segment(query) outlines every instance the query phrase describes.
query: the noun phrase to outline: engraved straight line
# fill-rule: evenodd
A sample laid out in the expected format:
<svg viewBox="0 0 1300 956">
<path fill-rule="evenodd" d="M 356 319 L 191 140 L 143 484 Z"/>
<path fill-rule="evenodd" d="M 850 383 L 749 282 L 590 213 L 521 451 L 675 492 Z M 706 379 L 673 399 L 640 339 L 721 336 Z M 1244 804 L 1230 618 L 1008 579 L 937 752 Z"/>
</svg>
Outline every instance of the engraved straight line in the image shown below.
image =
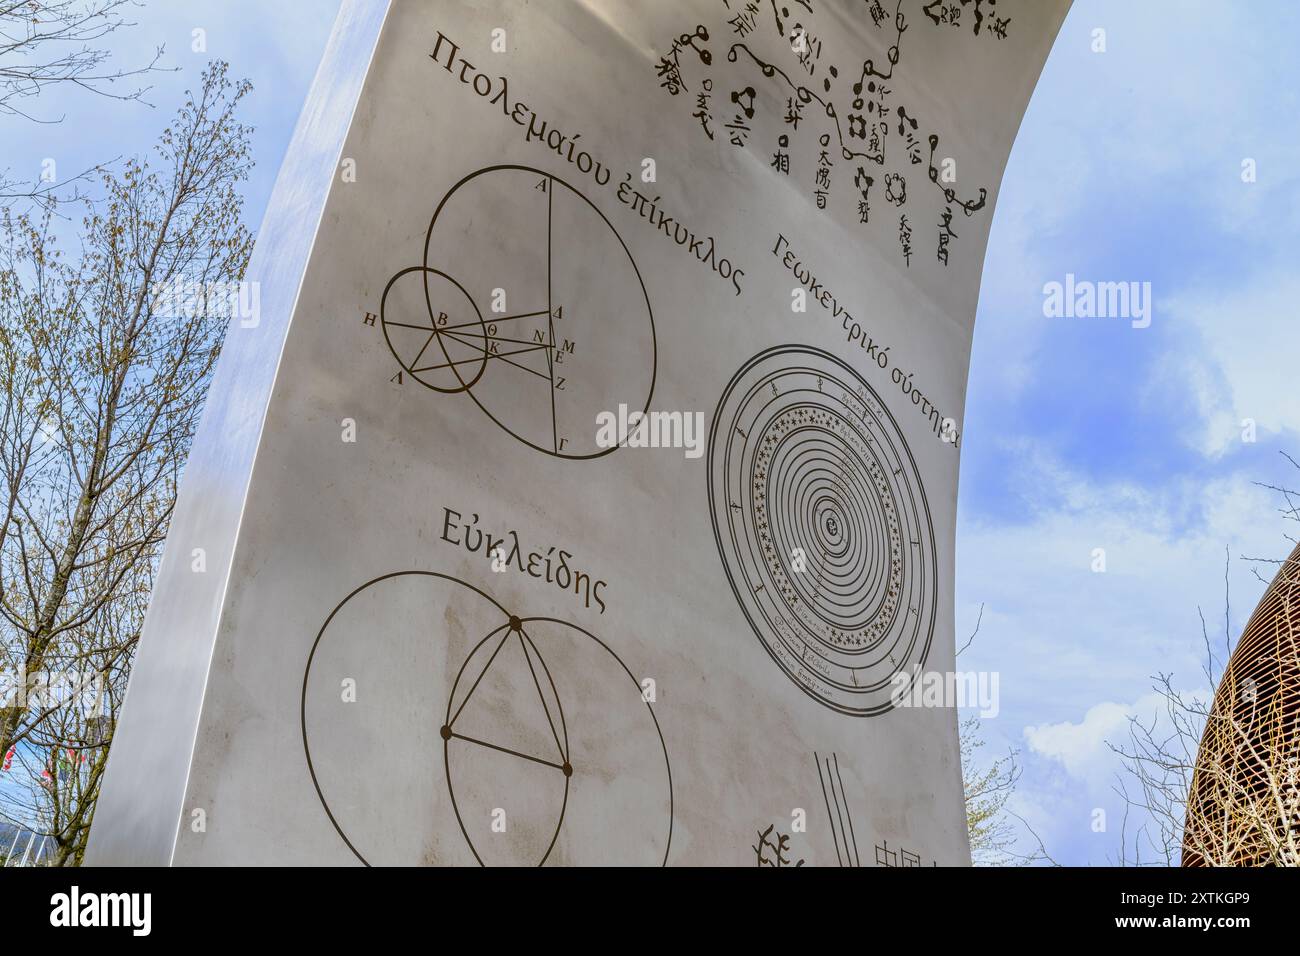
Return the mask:
<svg viewBox="0 0 1300 956">
<path fill-rule="evenodd" d="M 444 330 L 437 330 L 442 334 L 446 334 L 458 342 L 462 342 L 466 344 L 473 344 L 484 340 L 534 346 L 542 348 L 548 348 L 553 347 L 546 343 L 533 339 L 519 339 L 496 335 L 483 336 L 472 332 L 451 332 Z"/>
<path fill-rule="evenodd" d="M 502 353 L 489 353 L 469 358 L 432 366 L 411 369 L 412 374 L 453 367 L 491 359 L 499 359 L 504 360 L 508 356 L 522 354 L 545 349 L 545 345 L 538 346 Z"/>
<path fill-rule="evenodd" d="M 832 753 L 832 757 L 834 761 L 835 773 L 838 780 L 840 790 L 844 795 L 844 801 L 846 814 L 849 822 L 849 832 L 853 842 L 853 848 L 854 854 L 857 859 L 857 866 L 861 867 L 860 857 L 857 850 L 856 841 L 851 814 L 849 810 L 847 794 L 845 790 L 838 766 L 838 757 L 836 753 Z"/>
<path fill-rule="evenodd" d="M 536 371 L 504 358 L 503 356 L 522 354 L 551 348 L 545 343 L 540 343 L 533 341 L 512 339 L 500 337 L 488 337 L 493 342 L 509 342 L 529 346 L 526 348 L 505 353 L 483 353 L 489 358 L 503 359 L 506 363 L 544 378 L 548 377 Z M 483 348 L 479 343 L 485 340 L 470 333 L 454 333 L 448 332 L 447 336 L 457 343 L 468 347 Z M 466 361 L 479 361 L 481 357 L 477 357 Z"/>
<path fill-rule="evenodd" d="M 428 338 L 415 358 L 412 360 L 411 365 L 415 365 L 423 355 L 427 349 L 429 344 L 430 344 L 438 334 L 434 331 Z"/>
<path fill-rule="evenodd" d="M 526 754 L 484 741 L 453 732 L 450 737 L 491 749 L 557 769 L 563 771 L 563 766 L 532 755 Z"/>
<path fill-rule="evenodd" d="M 498 654 L 509 636 L 511 632 L 507 629 L 505 634 L 471 687 L 462 703 L 456 712 L 448 722 L 448 728 L 452 727 L 465 707 Z"/>
<path fill-rule="evenodd" d="M 835 816 L 831 812 L 829 795 L 827 793 L 824 776 L 822 771 L 821 760 L 818 754 L 814 751 L 814 757 L 818 769 L 819 779 L 823 792 L 824 800 L 831 824 L 833 840 L 837 855 L 837 860 L 840 866 L 844 866 L 843 859 L 840 853 L 840 849 L 839 840 L 835 830 Z"/>
<path fill-rule="evenodd" d="M 568 760 L 561 743 L 548 707 L 526 643 L 531 640 L 520 627 L 519 639 L 544 711 L 551 729 L 559 753 L 562 759 Z"/>
<path fill-rule="evenodd" d="M 834 787 L 834 782 L 832 778 L 831 783 L 831 792 L 834 799 L 837 816 L 839 816 L 840 835 L 841 839 L 845 841 L 845 852 L 847 858 L 848 850 L 845 825 L 840 810 L 840 798 Z M 831 772 L 830 767 L 830 761 L 826 760 L 828 778 Z M 851 859 L 849 865 L 852 866 Z"/>
<path fill-rule="evenodd" d="M 552 209 L 555 180 L 552 176 L 548 184 L 547 231 L 547 294 L 548 340 L 552 350 L 554 346 L 553 304 L 551 283 L 552 261 Z M 553 357 L 552 351 L 547 351 L 547 358 L 550 383 L 551 410 L 553 430 L 553 451 L 558 454 L 558 425 L 556 420 Z"/>
<path fill-rule="evenodd" d="M 534 311 L 507 316 L 495 317 L 485 321 L 474 321 L 441 327 L 439 331 L 445 332 L 453 330 L 478 326 L 549 314 L 547 311 Z M 386 323 L 390 325 L 399 323 Z"/>
<path fill-rule="evenodd" d="M 529 373 L 538 377 L 546 381 L 548 377 L 537 371 L 520 364 L 510 359 L 499 356 L 495 356 L 507 364 Z"/>
</svg>

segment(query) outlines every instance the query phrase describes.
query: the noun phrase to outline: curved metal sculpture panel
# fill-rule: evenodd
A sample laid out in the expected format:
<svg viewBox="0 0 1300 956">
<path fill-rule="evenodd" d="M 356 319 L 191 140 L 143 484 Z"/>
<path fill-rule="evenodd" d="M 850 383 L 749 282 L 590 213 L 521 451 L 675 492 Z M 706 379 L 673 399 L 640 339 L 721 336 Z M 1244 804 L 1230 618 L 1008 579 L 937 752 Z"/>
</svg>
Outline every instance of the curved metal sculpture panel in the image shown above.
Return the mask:
<svg viewBox="0 0 1300 956">
<path fill-rule="evenodd" d="M 902 866 L 969 863 L 954 707 L 910 696 L 923 672 L 952 673 L 954 529 L 964 387 L 985 245 L 1003 166 L 1067 0 L 770 0 L 534 3 L 347 0 L 277 186 L 248 276 L 263 285 L 261 324 L 231 329 L 184 481 L 90 841 L 92 863 L 589 863 Z"/>
</svg>

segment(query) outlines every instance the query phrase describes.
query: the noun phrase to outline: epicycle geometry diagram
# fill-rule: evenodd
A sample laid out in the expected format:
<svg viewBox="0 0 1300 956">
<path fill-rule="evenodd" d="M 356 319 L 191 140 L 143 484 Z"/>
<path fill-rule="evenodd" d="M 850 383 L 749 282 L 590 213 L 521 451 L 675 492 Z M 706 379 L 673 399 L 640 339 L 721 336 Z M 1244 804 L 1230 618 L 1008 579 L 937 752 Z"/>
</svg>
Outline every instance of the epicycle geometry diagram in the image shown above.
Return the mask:
<svg viewBox="0 0 1300 956">
<path fill-rule="evenodd" d="M 895 675 L 914 674 L 926 661 L 937 617 L 937 559 L 933 526 L 920 475 L 904 437 L 886 406 L 857 371 L 830 353 L 804 346 L 781 346 L 755 355 L 736 373 L 721 398 L 711 426 L 708 463 L 710 511 L 721 559 L 734 593 L 756 636 L 779 666 L 806 694 L 835 711 L 854 716 L 878 715 L 891 709 Z"/>
<path fill-rule="evenodd" d="M 408 571 L 381 576 L 352 591 L 327 617 L 310 651 L 303 678 L 301 718 L 306 764 L 325 815 L 353 857 L 367 865 L 665 865 L 672 838 L 672 781 L 666 745 L 652 705 L 643 698 L 640 682 L 608 644 L 577 625 L 550 617 L 517 617 L 472 584 L 436 572 Z"/>
<path fill-rule="evenodd" d="M 645 284 L 626 244 L 596 204 L 562 179 L 528 166 L 498 165 L 474 171 L 455 184 L 438 203 L 428 227 L 421 264 L 400 270 L 388 281 L 381 300 L 380 317 L 385 339 L 403 374 L 436 393 L 467 395 L 492 422 L 526 446 L 563 459 L 595 459 L 616 449 L 596 444 L 597 414 L 624 405 L 630 410 L 648 411 L 655 382 L 657 357 L 653 316 Z"/>
</svg>

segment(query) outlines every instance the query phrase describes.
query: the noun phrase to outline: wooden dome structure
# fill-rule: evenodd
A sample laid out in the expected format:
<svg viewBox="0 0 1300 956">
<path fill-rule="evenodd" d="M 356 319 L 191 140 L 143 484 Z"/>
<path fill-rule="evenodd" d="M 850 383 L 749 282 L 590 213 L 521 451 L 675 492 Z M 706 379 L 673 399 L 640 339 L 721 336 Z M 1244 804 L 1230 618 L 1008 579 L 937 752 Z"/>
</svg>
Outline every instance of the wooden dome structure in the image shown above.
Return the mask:
<svg viewBox="0 0 1300 956">
<path fill-rule="evenodd" d="M 1300 865 L 1300 550 L 1298 546 L 1284 562 L 1260 601 L 1231 656 L 1211 706 L 1194 769 L 1185 822 L 1182 861 L 1184 866 Z"/>
</svg>

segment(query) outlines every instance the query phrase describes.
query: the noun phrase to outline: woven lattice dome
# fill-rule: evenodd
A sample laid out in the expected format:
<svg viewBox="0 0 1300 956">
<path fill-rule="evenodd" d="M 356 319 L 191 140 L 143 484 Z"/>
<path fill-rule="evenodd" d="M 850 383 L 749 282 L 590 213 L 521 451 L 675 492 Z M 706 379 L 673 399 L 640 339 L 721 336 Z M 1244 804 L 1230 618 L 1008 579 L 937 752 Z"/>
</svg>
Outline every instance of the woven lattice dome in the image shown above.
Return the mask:
<svg viewBox="0 0 1300 956">
<path fill-rule="evenodd" d="M 1184 866 L 1231 865 L 1300 865 L 1300 675 L 1300 550 L 1298 546 L 1283 564 L 1258 605 L 1228 663 L 1215 696 L 1199 750 L 1188 803 L 1182 861 Z"/>
</svg>

